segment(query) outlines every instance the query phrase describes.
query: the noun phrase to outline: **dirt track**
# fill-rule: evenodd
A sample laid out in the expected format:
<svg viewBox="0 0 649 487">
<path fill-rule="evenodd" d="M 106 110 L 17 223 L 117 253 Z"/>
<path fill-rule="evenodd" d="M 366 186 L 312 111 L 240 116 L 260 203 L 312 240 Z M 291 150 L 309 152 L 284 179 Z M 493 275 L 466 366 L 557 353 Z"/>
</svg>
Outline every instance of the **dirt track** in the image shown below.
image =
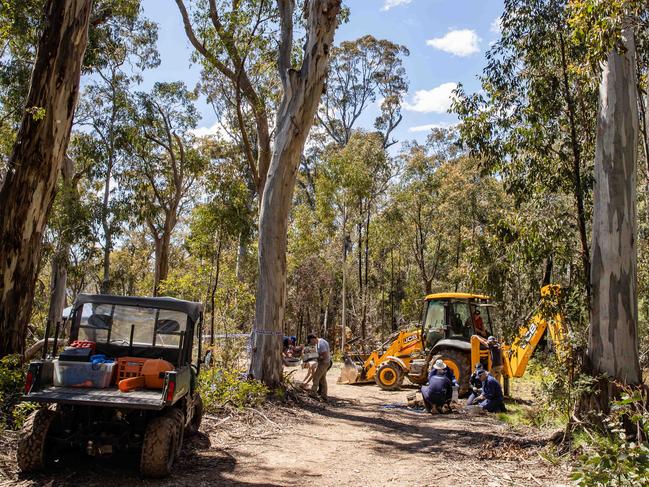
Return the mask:
<svg viewBox="0 0 649 487">
<path fill-rule="evenodd" d="M 108 486 L 137 485 L 201 486 L 215 485 L 270 486 L 296 485 L 341 486 L 461 486 L 480 485 L 555 486 L 568 484 L 566 468 L 547 464 L 537 453 L 544 443 L 543 438 L 531 431 L 514 430 L 491 416 L 456 414 L 432 416 L 398 407 L 414 389 L 391 392 L 380 391 L 375 385 L 341 386 L 334 384 L 337 372 L 334 368 L 329 374 L 331 403 L 325 406 L 311 402 L 301 408 L 291 407 L 252 413 L 241 418 L 233 417 L 209 418 L 205 421 L 202 434 L 187 442 L 175 475 L 163 481 L 144 481 L 137 475 L 137 462 L 97 460 L 68 461 L 52 474 L 20 478 L 12 474 L 1 485 L 47 485 L 51 487 L 62 485 Z"/>
</svg>

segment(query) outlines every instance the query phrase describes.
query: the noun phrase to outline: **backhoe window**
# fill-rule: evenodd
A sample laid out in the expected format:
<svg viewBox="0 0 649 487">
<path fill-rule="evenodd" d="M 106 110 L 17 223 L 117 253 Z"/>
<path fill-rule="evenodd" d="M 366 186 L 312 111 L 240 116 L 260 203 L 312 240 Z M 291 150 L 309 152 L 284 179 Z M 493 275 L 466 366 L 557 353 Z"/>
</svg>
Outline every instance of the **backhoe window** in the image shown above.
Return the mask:
<svg viewBox="0 0 649 487">
<path fill-rule="evenodd" d="M 458 337 L 469 338 L 473 333 L 473 328 L 470 309 L 468 303 L 464 302 L 453 302 L 449 308 L 450 313 L 450 323 L 451 337 Z"/>
<path fill-rule="evenodd" d="M 445 311 L 444 301 L 429 301 L 427 304 L 424 322 L 424 335 L 427 348 L 431 347 L 440 339 L 444 337 Z"/>
</svg>

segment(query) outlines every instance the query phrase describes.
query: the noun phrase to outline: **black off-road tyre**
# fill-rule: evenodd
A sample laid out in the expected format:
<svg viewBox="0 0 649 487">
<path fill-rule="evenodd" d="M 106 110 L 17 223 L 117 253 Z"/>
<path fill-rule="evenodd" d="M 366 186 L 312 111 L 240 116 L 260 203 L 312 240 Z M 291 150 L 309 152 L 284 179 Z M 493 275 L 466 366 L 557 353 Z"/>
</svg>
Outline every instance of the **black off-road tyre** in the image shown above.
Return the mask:
<svg viewBox="0 0 649 487">
<path fill-rule="evenodd" d="M 145 432 L 141 455 L 140 470 L 145 477 L 159 478 L 167 477 L 171 473 L 176 454 L 177 439 L 179 432 L 179 426 L 176 419 L 165 415 L 152 419 L 148 424 Z"/>
<path fill-rule="evenodd" d="M 185 415 L 180 409 L 176 408 L 170 408 L 164 415 L 172 419 L 177 423 L 178 427 L 176 438 L 175 453 L 175 459 L 179 458 L 181 453 L 184 439 L 185 425 Z"/>
<path fill-rule="evenodd" d="M 21 430 L 17 448 L 17 462 L 21 471 L 26 472 L 35 471 L 45 468 L 48 462 L 48 457 L 47 438 L 52 425 L 57 417 L 57 412 L 47 409 L 39 409 L 31 414 L 25 422 Z"/>
<path fill-rule="evenodd" d="M 453 363 L 459 372 L 459 377 L 455 373 L 459 386 L 458 396 L 462 397 L 467 396 L 470 390 L 470 386 L 469 381 L 471 373 L 470 357 L 470 353 L 459 350 L 451 349 L 444 349 L 431 358 L 430 367 L 434 364 L 436 360 L 441 359 L 447 362 Z"/>
<path fill-rule="evenodd" d="M 199 393 L 197 391 L 194 395 L 194 404 L 192 413 L 192 417 L 189 423 L 185 429 L 185 435 L 190 436 L 196 435 L 199 431 L 203 416 L 204 412 L 204 408 L 202 399 Z"/>
<path fill-rule="evenodd" d="M 377 385 L 384 390 L 398 390 L 403 383 L 404 375 L 402 368 L 394 362 L 383 362 L 376 370 L 374 379 Z"/>
</svg>

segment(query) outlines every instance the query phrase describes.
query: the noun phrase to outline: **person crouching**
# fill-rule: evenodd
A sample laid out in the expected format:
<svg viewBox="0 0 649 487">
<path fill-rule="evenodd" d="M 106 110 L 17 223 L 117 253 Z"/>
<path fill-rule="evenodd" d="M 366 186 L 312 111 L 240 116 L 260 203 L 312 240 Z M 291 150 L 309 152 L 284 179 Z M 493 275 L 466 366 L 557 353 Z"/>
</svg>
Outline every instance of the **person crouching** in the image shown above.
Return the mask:
<svg viewBox="0 0 649 487">
<path fill-rule="evenodd" d="M 431 414 L 434 408 L 437 413 L 444 412 L 444 406 L 450 411 L 450 404 L 452 397 L 452 384 L 446 374 L 446 367 L 439 364 L 435 363 L 428 377 L 428 384 L 420 389 L 426 410 Z"/>
<path fill-rule="evenodd" d="M 482 383 L 482 393 L 476 399 L 482 409 L 482 410 L 490 412 L 506 412 L 503 393 L 499 382 L 490 374 L 486 370 L 482 369 L 479 373 L 479 377 Z"/>
</svg>

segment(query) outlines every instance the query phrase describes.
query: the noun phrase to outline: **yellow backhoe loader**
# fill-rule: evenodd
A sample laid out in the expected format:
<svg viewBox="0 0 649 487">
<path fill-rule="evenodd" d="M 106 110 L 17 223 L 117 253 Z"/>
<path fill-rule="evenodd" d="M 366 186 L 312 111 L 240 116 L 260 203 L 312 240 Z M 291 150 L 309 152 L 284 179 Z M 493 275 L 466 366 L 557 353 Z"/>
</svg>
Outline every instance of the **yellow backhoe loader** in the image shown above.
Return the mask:
<svg viewBox="0 0 649 487">
<path fill-rule="evenodd" d="M 337 383 L 350 384 L 375 381 L 382 389 L 390 390 L 399 388 L 402 384 L 405 376 L 410 369 L 411 361 L 416 358 L 424 356 L 422 346 L 420 330 L 403 330 L 391 335 L 379 349 L 367 354 L 357 351 L 345 355 L 345 362 Z"/>
<path fill-rule="evenodd" d="M 345 363 L 338 383 L 350 384 L 375 381 L 381 388 L 389 390 L 399 388 L 406 376 L 413 384 L 426 384 L 430 364 L 441 358 L 453 372 L 460 385 L 459 395 L 465 395 L 468 391 L 471 371 L 479 361 L 490 368 L 489 352 L 474 335 L 479 334 L 485 337 L 493 334 L 491 315 L 492 305 L 488 296 L 465 293 L 438 293 L 426 296 L 423 322 L 420 330 L 399 332 L 388 339 L 381 348 L 367 355 L 357 352 L 345 354 Z M 565 332 L 560 314 L 556 310 L 556 304 L 560 290 L 559 286 L 549 285 L 541 288 L 541 302 L 525 325 L 521 326 L 517 337 L 512 344 L 503 346 L 505 388 L 507 393 L 509 378 L 522 376 L 534 350 L 548 329 L 559 357 L 565 359 L 567 352 L 565 345 Z"/>
</svg>

